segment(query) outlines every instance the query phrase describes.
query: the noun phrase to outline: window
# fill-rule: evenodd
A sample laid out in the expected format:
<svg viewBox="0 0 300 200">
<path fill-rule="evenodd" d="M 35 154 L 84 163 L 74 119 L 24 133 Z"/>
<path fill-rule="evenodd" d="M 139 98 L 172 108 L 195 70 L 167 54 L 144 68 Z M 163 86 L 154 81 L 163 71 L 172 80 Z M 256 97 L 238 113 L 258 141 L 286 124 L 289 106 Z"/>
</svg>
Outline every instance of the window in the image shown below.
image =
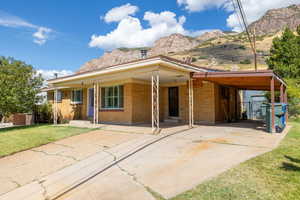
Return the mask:
<svg viewBox="0 0 300 200">
<path fill-rule="evenodd" d="M 57 102 L 61 102 L 63 97 L 62 98 L 63 94 L 62 96 L 62 91 L 58 90 L 57 93 Z"/>
<path fill-rule="evenodd" d="M 47 92 L 47 100 L 50 101 L 54 100 L 54 92 Z"/>
<path fill-rule="evenodd" d="M 82 90 L 80 89 L 76 89 L 78 90 L 72 90 L 72 103 L 77 104 L 83 103 L 82 102 Z"/>
<path fill-rule="evenodd" d="M 123 86 L 115 86 L 111 87 L 107 87 L 101 88 L 101 107 L 105 109 L 122 109 L 123 107 Z"/>
</svg>

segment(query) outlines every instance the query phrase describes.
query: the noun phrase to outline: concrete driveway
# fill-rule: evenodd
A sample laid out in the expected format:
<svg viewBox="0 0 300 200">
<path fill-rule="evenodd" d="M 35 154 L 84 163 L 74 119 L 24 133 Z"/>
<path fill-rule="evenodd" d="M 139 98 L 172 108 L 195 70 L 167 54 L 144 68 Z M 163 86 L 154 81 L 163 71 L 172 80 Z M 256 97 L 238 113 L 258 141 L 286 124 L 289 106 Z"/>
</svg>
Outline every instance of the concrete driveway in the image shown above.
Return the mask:
<svg viewBox="0 0 300 200">
<path fill-rule="evenodd" d="M 61 169 L 74 164 L 106 149 L 114 147 L 132 140 L 134 140 L 144 137 L 140 134 L 136 134 L 122 133 L 111 131 L 96 130 L 91 132 L 71 137 L 45 145 L 8 156 L 0 159 L 0 195 L 8 192 L 33 181 L 55 172 Z"/>
<path fill-rule="evenodd" d="M 131 137 L 138 137 L 129 141 L 111 148 L 102 149 L 105 153 L 101 152 L 96 154 L 69 167 L 67 167 L 40 181 L 20 188 L 14 191 L 0 197 L 0 199 L 24 199 L 23 197 L 15 198 L 16 194 L 28 193 L 29 189 L 35 194 L 41 194 L 29 199 L 45 199 L 53 194 L 60 186 L 78 182 L 75 181 L 83 178 L 88 171 L 103 169 L 107 169 L 87 180 L 82 184 L 63 194 L 58 199 L 78 200 L 85 199 L 117 200 L 128 199 L 151 200 L 156 198 L 152 195 L 155 193 L 166 198 L 172 197 L 194 187 L 200 183 L 219 174 L 236 165 L 246 160 L 271 150 L 278 145 L 285 134 L 277 134 L 271 135 L 260 130 L 259 124 L 253 123 L 236 123 L 213 126 L 200 126 L 196 128 L 173 135 L 153 144 L 124 160 L 108 168 L 113 161 L 120 157 L 125 151 L 129 152 L 133 149 L 152 139 L 160 136 L 140 135 Z"/>
</svg>

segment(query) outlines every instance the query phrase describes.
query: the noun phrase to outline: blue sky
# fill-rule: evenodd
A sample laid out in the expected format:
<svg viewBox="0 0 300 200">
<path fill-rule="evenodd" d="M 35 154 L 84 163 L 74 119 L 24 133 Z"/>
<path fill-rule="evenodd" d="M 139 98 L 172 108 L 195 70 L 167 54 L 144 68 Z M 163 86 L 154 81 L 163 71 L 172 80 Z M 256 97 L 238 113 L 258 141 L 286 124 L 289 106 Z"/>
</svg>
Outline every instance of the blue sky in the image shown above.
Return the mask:
<svg viewBox="0 0 300 200">
<path fill-rule="evenodd" d="M 75 71 L 83 64 L 91 59 L 101 56 L 105 50 L 109 50 L 120 46 L 151 45 L 158 36 L 163 36 L 170 33 L 177 32 L 189 35 L 196 35 L 201 33 L 205 30 L 219 29 L 226 30 L 233 30 L 238 29 L 232 15 L 232 10 L 226 0 L 217 0 L 213 1 L 203 0 L 165 0 L 161 1 L 139 0 L 118 0 L 108 1 L 91 0 L 87 1 L 77 0 L 70 1 L 64 0 L 2 0 L 0 8 L 0 55 L 5 56 L 11 56 L 32 65 L 37 69 L 46 70 L 64 70 Z M 265 12 L 269 8 L 286 6 L 285 1 L 279 0 L 267 0 L 255 10 L 252 4 L 260 1 L 255 0 L 251 0 L 245 3 L 246 11 L 251 21 L 255 20 Z M 110 20 L 106 15 L 111 9 L 119 6 L 126 6 L 112 13 Z M 132 35 L 137 41 L 127 41 L 127 36 L 124 35 L 128 34 Z M 123 26 L 111 36 L 106 35 L 115 30 L 121 23 Z M 138 42 L 139 35 L 145 36 L 145 41 Z M 288 3 L 300 3 L 300 0 L 293 0 Z M 163 24 L 167 27 L 165 31 L 161 31 Z M 117 11 L 123 15 L 119 19 Z M 129 30 L 125 30 L 128 24 Z M 90 39 L 94 35 L 93 41 Z M 131 33 L 127 32 L 132 29 Z M 126 8 L 128 12 L 126 15 Z"/>
</svg>

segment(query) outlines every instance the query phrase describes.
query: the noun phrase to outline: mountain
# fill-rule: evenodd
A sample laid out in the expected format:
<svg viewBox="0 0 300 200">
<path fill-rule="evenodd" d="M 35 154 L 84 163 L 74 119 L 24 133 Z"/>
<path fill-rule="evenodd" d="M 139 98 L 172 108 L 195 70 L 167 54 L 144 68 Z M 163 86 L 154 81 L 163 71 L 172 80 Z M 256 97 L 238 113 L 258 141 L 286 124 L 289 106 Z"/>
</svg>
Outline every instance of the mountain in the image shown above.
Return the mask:
<svg viewBox="0 0 300 200">
<path fill-rule="evenodd" d="M 83 65 L 78 72 L 88 71 L 126 62 L 139 59 L 141 58 L 140 49 L 148 49 L 147 56 L 166 55 L 174 58 L 183 60 L 188 57 L 192 57 L 192 62 L 203 67 L 207 67 L 230 70 L 246 70 L 253 69 L 253 54 L 250 47 L 248 39 L 245 33 L 223 32 L 220 30 L 214 30 L 205 33 L 195 38 L 182 35 L 177 33 L 159 39 L 154 43 L 153 47 L 141 48 L 122 48 L 116 49 L 110 52 L 106 52 L 103 56 L 92 60 Z M 254 29 L 257 35 L 256 44 L 258 55 L 258 65 L 259 69 L 266 69 L 267 67 L 265 60 L 268 57 L 273 38 L 280 35 L 285 26 L 295 30 L 300 23 L 300 5 L 293 5 L 288 7 L 284 8 L 270 10 L 258 20 L 252 23 L 249 27 L 252 31 Z"/>
<path fill-rule="evenodd" d="M 165 55 L 179 52 L 191 49 L 195 47 L 201 43 L 196 39 L 191 37 L 185 36 L 181 34 L 175 33 L 177 34 L 172 34 L 169 36 L 163 37 L 155 41 L 154 45 L 151 49 L 149 53 L 151 53 L 149 55 L 153 56 L 161 54 L 165 54 Z"/>
<path fill-rule="evenodd" d="M 282 30 L 286 27 L 288 27 L 293 30 L 296 30 L 297 27 L 300 23 L 300 5 L 291 5 L 291 6 L 284 8 L 274 9 L 267 11 L 265 15 L 258 20 L 252 23 L 249 27 L 250 30 L 255 30 L 256 34 L 259 35 L 263 35 L 276 33 Z"/>
<path fill-rule="evenodd" d="M 197 40 L 202 41 L 206 41 L 214 38 L 218 38 L 227 34 L 223 33 L 223 31 L 219 30 L 214 30 L 212 31 L 206 32 L 203 34 L 197 37 Z"/>
<path fill-rule="evenodd" d="M 92 60 L 86 63 L 80 68 L 78 72 L 82 72 L 105 67 L 130 61 L 140 59 L 140 49 L 147 49 L 148 51 L 147 55 L 150 56 L 162 55 L 160 54 L 167 55 L 172 54 L 191 49 L 195 47 L 201 42 L 194 38 L 186 36 L 176 33 L 159 39 L 155 42 L 153 48 L 122 48 L 116 49 L 111 52 L 107 52 L 102 56 L 98 58 Z"/>
</svg>

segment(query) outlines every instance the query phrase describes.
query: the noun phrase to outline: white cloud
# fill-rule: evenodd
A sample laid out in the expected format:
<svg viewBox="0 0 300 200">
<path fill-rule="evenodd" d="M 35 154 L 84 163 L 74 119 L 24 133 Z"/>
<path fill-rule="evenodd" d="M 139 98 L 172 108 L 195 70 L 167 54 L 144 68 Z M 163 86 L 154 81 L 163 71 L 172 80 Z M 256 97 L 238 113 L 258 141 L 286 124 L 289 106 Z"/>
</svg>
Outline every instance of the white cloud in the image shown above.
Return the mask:
<svg viewBox="0 0 300 200">
<path fill-rule="evenodd" d="M 228 0 L 177 0 L 178 5 L 180 6 L 184 6 L 185 9 L 191 12 L 200 11 L 212 8 L 218 8 L 223 6 L 224 4 L 224 2 L 228 2 Z"/>
<path fill-rule="evenodd" d="M 161 37 L 169 35 L 175 33 L 181 33 L 181 34 L 194 36 L 203 32 L 197 31 L 185 30 L 183 26 L 186 20 L 185 16 L 181 16 L 177 18 L 175 13 L 169 11 L 165 11 L 160 13 L 149 12 L 149 11 L 144 14 L 143 20 L 149 22 L 149 28 L 143 28 L 139 19 L 134 17 L 128 16 L 122 19 L 118 24 L 116 29 L 105 35 L 92 35 L 91 40 L 89 44 L 90 47 L 95 47 L 102 48 L 106 50 L 110 50 L 115 48 L 124 47 L 138 47 L 151 46 L 155 41 Z"/>
<path fill-rule="evenodd" d="M 233 11 L 231 0 L 177 0 L 177 2 L 180 6 L 184 6 L 187 11 L 194 12 L 206 10 L 212 8 L 221 8 L 227 11 L 232 13 L 227 19 L 227 26 L 231 27 L 235 31 L 241 31 L 241 28 L 238 19 L 236 15 Z M 299 4 L 300 0 L 246 0 L 242 0 L 242 4 L 243 6 L 249 23 L 253 22 L 257 20 L 264 15 L 266 11 L 270 9 L 274 9 L 288 6 L 294 4 Z"/>
<path fill-rule="evenodd" d="M 133 15 L 138 11 L 138 7 L 130 4 L 131 3 L 127 3 L 127 4 L 117 7 L 113 8 L 106 13 L 104 17 L 104 21 L 108 23 L 113 22 L 118 22 L 127 17 L 131 15 Z"/>
<path fill-rule="evenodd" d="M 55 78 L 55 74 L 59 75 L 57 76 L 59 77 L 66 76 L 72 74 L 73 72 L 69 70 L 45 70 L 39 69 L 38 71 L 37 69 L 37 74 L 41 74 L 44 79 L 44 80 L 48 80 L 54 78 Z"/>
<path fill-rule="evenodd" d="M 50 32 L 52 32 L 54 31 L 49 28 L 48 28 L 32 24 L 21 18 L 7 13 L 2 11 L 0 11 L 0 26 L 2 26 L 14 28 L 28 28 L 36 30 L 37 31 L 33 34 L 34 40 L 33 38 L 33 42 L 38 44 L 41 45 L 45 43 L 49 37 L 48 37 Z"/>
<path fill-rule="evenodd" d="M 46 42 L 48 38 L 48 34 L 52 31 L 51 29 L 43 27 L 39 27 L 37 33 L 36 31 L 33 35 L 34 39 L 35 37 L 34 42 L 40 45 L 42 45 Z"/>
</svg>

